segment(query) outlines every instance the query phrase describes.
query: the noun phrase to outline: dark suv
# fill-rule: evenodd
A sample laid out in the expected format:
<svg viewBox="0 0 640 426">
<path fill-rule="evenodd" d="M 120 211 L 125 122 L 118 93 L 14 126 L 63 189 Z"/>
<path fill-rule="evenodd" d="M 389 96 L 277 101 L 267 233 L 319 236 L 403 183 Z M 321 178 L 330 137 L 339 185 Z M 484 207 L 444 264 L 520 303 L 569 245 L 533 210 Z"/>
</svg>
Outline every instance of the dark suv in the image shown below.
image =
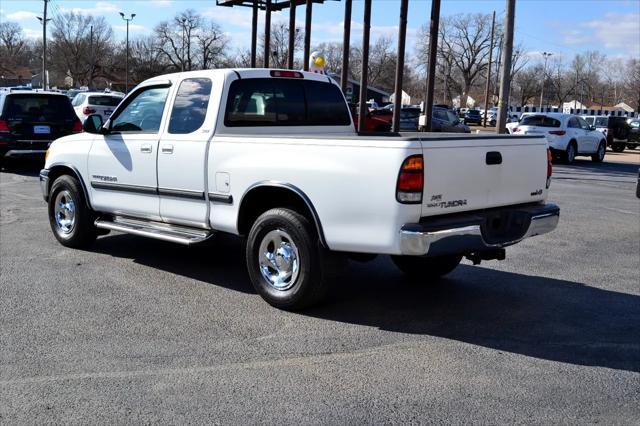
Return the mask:
<svg viewBox="0 0 640 426">
<path fill-rule="evenodd" d="M 5 89 L 0 91 L 0 164 L 7 158 L 18 157 L 43 157 L 51 141 L 64 136 L 82 131 L 82 124 L 75 113 L 70 101 L 66 96 L 60 93 L 49 92 Z"/>
<path fill-rule="evenodd" d="M 482 121 L 482 118 L 479 110 L 474 109 L 470 109 L 465 113 L 464 118 L 464 124 L 468 124 L 472 123 L 475 124 L 480 125 Z"/>
</svg>

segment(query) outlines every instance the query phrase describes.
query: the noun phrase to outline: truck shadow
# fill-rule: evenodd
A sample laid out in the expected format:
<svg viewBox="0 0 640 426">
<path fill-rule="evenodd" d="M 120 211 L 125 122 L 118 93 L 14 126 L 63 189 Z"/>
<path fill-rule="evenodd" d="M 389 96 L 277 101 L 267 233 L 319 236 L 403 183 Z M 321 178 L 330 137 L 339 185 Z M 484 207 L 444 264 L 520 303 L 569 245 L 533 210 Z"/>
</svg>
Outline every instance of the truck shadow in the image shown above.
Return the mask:
<svg viewBox="0 0 640 426">
<path fill-rule="evenodd" d="M 462 265 L 446 278 L 432 284 L 411 282 L 398 272 L 386 256 L 368 264 L 351 263 L 348 271 L 335 283 L 332 295 L 325 304 L 297 314 L 344 323 L 362 325 L 392 332 L 435 336 L 546 360 L 640 372 L 640 296 L 596 288 L 572 281 L 500 271 L 488 268 Z M 215 246 L 190 248 L 122 235 L 99 238 L 94 250 L 105 254 L 132 259 L 137 263 L 244 293 L 255 293 L 246 274 L 240 241 L 236 238 L 224 237 Z M 256 297 L 255 304 L 264 303 Z"/>
<path fill-rule="evenodd" d="M 607 156 L 603 163 L 596 163 L 584 157 L 579 157 L 571 165 L 559 163 L 559 164 L 553 163 L 553 171 L 554 175 L 558 172 L 586 172 L 591 173 L 595 176 L 620 177 L 635 178 L 638 174 L 639 164 L 629 163 L 621 163 L 607 162 Z M 606 155 L 610 155 L 609 151 Z"/>
</svg>

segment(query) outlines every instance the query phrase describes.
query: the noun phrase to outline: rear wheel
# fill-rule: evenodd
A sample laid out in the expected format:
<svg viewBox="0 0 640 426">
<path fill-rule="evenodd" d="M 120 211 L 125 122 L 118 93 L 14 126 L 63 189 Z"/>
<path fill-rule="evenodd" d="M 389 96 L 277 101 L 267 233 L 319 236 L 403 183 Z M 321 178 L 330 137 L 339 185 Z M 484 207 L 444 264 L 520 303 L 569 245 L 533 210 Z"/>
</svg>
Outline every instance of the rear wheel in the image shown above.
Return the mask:
<svg viewBox="0 0 640 426">
<path fill-rule="evenodd" d="M 638 145 L 636 144 L 628 144 L 627 143 L 626 148 L 631 150 L 635 150 Z"/>
<path fill-rule="evenodd" d="M 596 152 L 597 153 L 592 154 L 591 159 L 592 157 L 592 161 L 599 163 L 603 161 L 605 156 L 606 150 L 606 145 L 604 141 L 601 141 Z"/>
<path fill-rule="evenodd" d="M 94 242 L 97 236 L 97 230 L 94 225 L 95 216 L 88 207 L 80 184 L 76 178 L 68 175 L 64 175 L 57 178 L 52 185 L 48 203 L 48 213 L 51 228 L 57 240 L 64 246 L 75 248 L 87 247 Z"/>
<path fill-rule="evenodd" d="M 276 208 L 263 213 L 255 222 L 248 235 L 246 247 L 246 260 L 248 272 L 254 287 L 263 299 L 273 306 L 284 310 L 297 310 L 311 305 L 320 301 L 327 292 L 327 274 L 322 267 L 322 251 L 315 230 L 304 216 L 290 209 Z"/>
<path fill-rule="evenodd" d="M 613 144 L 612 144 L 611 148 L 614 152 L 619 153 L 623 152 L 625 148 L 625 144 L 623 143 L 615 143 Z"/>
<path fill-rule="evenodd" d="M 567 149 L 564 154 L 564 159 L 567 164 L 571 164 L 575 161 L 576 153 L 577 155 L 577 150 L 576 145 L 574 141 L 571 141 L 568 146 Z"/>
<path fill-rule="evenodd" d="M 438 278 L 447 274 L 454 270 L 459 264 L 462 258 L 462 255 L 449 255 L 447 256 L 428 257 L 408 256 L 391 256 L 392 261 L 400 270 L 413 279 L 424 279 L 428 281 Z"/>
</svg>

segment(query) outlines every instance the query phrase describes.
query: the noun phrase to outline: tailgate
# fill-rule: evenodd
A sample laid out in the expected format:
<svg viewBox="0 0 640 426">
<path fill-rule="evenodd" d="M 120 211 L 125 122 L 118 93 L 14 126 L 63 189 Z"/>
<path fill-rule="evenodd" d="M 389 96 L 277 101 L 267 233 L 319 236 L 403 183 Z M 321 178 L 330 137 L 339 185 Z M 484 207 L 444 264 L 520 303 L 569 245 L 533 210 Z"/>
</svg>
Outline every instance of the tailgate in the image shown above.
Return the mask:
<svg viewBox="0 0 640 426">
<path fill-rule="evenodd" d="M 422 140 L 425 179 L 422 209 L 422 216 L 428 216 L 534 202 L 546 199 L 547 161 L 547 142 L 544 137 L 532 136 L 498 136 L 492 137 L 471 135 L 460 137 L 437 137 Z"/>
</svg>

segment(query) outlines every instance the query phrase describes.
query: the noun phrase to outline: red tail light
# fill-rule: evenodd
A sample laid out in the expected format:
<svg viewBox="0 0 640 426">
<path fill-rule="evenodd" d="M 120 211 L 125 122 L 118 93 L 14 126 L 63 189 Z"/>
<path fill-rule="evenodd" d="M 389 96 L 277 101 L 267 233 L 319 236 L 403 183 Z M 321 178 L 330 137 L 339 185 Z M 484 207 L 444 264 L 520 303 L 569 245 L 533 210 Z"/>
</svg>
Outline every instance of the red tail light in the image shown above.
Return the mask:
<svg viewBox="0 0 640 426">
<path fill-rule="evenodd" d="M 552 173 L 552 165 L 553 155 L 550 149 L 548 147 L 547 152 L 547 161 L 548 159 L 547 166 L 547 177 L 546 186 L 547 190 L 550 186 Z"/>
<path fill-rule="evenodd" d="M 397 201 L 404 204 L 418 204 L 422 202 L 424 179 L 424 168 L 422 155 L 414 155 L 405 159 L 400 170 L 397 183 L 396 198 Z"/>
<path fill-rule="evenodd" d="M 71 133 L 79 133 L 83 131 L 83 126 L 81 121 L 77 118 L 75 120 L 71 131 L 73 132 Z"/>
<path fill-rule="evenodd" d="M 547 133 L 554 135 L 562 136 L 566 134 L 566 131 L 562 130 L 553 130 L 555 131 L 550 131 Z"/>
<path fill-rule="evenodd" d="M 7 121 L 3 120 L 0 120 L 0 132 L 10 132 L 10 129 L 8 124 Z"/>
<path fill-rule="evenodd" d="M 517 127 L 513 129 L 513 133 L 517 133 L 521 131 L 521 129 Z"/>
<path fill-rule="evenodd" d="M 85 106 L 82 111 L 84 115 L 89 115 L 94 113 L 97 111 L 94 109 L 90 109 L 89 107 Z"/>
<path fill-rule="evenodd" d="M 272 77 L 293 78 L 304 78 L 304 75 L 301 73 L 296 71 L 280 70 L 273 70 L 269 72 Z"/>
</svg>

